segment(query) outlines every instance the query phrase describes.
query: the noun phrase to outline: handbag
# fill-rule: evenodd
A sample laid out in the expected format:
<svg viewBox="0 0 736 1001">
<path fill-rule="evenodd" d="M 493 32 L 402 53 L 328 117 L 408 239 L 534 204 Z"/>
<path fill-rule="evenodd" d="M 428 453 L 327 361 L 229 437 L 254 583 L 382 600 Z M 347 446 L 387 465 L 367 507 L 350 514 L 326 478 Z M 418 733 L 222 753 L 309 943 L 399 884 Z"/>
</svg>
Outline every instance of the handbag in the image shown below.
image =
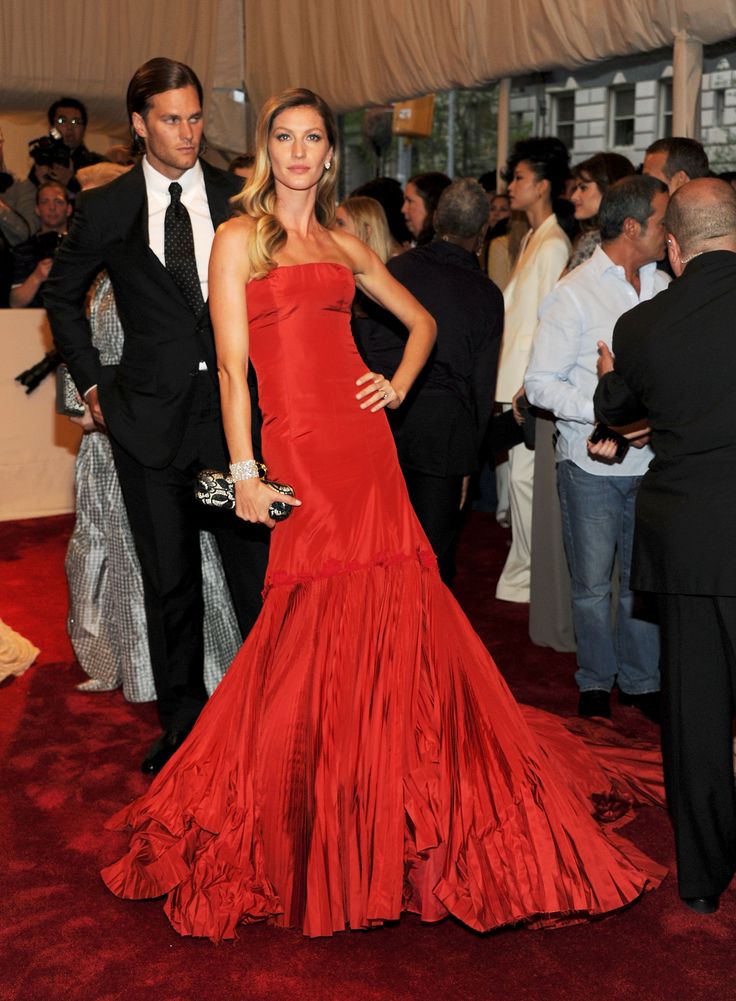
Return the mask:
<svg viewBox="0 0 736 1001">
<path fill-rule="evenodd" d="M 216 470 L 206 469 L 198 472 L 195 489 L 195 495 L 198 501 L 209 507 L 231 510 L 235 510 L 235 487 L 231 476 Z M 290 485 L 277 482 L 267 479 L 267 467 L 262 463 L 257 463 L 260 478 L 265 485 L 286 496 L 295 497 L 295 491 Z M 292 512 L 292 506 L 282 501 L 275 500 L 269 505 L 268 514 L 273 520 L 278 522 L 286 520 Z"/>
<path fill-rule="evenodd" d="M 77 389 L 66 364 L 60 363 L 56 369 L 55 375 L 56 385 L 55 412 L 60 415 L 70 417 L 79 417 L 84 415 L 85 409 L 84 403 L 80 401 Z"/>
</svg>

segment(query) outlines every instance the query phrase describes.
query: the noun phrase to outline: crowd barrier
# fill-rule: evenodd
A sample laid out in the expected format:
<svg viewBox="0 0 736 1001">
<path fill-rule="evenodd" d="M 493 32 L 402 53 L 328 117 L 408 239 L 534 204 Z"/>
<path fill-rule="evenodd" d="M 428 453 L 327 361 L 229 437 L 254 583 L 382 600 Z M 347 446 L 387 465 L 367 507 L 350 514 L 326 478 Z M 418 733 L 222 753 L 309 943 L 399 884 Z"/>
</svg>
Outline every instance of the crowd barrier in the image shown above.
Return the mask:
<svg viewBox="0 0 736 1001">
<path fill-rule="evenodd" d="M 0 309 L 0 521 L 54 515 L 71 512 L 74 508 L 74 462 L 82 431 L 68 419 L 55 414 L 55 379 L 51 375 L 29 395 L 14 377 L 39 361 L 52 345 L 45 311 L 33 309 Z"/>
</svg>

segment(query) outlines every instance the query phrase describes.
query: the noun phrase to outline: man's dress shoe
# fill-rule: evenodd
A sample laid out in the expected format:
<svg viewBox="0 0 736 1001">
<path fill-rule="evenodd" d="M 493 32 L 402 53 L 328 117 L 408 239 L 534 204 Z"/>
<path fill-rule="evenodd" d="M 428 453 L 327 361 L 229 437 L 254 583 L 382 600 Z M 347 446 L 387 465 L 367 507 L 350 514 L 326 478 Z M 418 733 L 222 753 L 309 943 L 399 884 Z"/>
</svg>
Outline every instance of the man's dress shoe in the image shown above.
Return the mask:
<svg viewBox="0 0 736 1001">
<path fill-rule="evenodd" d="M 152 745 L 142 763 L 141 768 L 142 772 L 152 775 L 157 774 L 182 744 L 190 732 L 190 729 L 178 731 L 165 731 Z"/>
<path fill-rule="evenodd" d="M 611 714 L 610 709 L 610 692 L 603 690 L 589 690 L 580 693 L 578 708 L 578 715 L 582 717 L 597 717 L 610 718 Z"/>
<path fill-rule="evenodd" d="M 708 896 L 688 898 L 682 898 L 684 904 L 695 912 L 702 914 L 711 914 L 717 911 L 719 907 L 719 895 Z"/>
<path fill-rule="evenodd" d="M 636 708 L 647 718 L 656 724 L 660 724 L 660 691 L 655 691 L 638 694 L 629 694 L 619 690 L 618 699 L 619 704 Z"/>
</svg>

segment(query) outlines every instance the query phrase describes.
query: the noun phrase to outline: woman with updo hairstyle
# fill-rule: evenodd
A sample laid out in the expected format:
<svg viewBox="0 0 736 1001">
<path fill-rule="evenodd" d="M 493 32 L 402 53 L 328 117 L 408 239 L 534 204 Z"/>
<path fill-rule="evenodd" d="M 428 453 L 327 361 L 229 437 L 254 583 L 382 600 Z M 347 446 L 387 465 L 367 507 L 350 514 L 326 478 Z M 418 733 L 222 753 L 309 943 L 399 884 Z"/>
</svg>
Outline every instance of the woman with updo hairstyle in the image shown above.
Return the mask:
<svg viewBox="0 0 736 1001">
<path fill-rule="evenodd" d="M 443 173 L 434 171 L 415 174 L 406 184 L 402 213 L 416 246 L 422 246 L 431 242 L 434 236 L 433 219 L 441 194 L 451 182 L 449 177 Z"/>
<path fill-rule="evenodd" d="M 581 231 L 574 243 L 567 270 L 571 270 L 589 258 L 601 241 L 597 218 L 599 208 L 603 195 L 609 186 L 620 179 L 633 175 L 635 170 L 631 162 L 623 155 L 609 152 L 601 152 L 573 167 L 572 173 L 577 183 L 570 198 L 575 210 L 575 218 L 580 225 Z"/>
<path fill-rule="evenodd" d="M 166 897 L 165 912 L 177 933 L 219 940 L 236 938 L 239 926 L 258 921 L 301 929 L 309 938 L 378 927 L 412 910 L 429 923 L 451 914 L 475 930 L 619 910 L 663 875 L 657 866 L 609 839 L 592 815 L 591 793 L 599 793 L 612 812 L 613 787 L 586 747 L 550 714 L 518 707 L 487 651 L 439 577 L 436 559 L 411 506 L 385 413 L 403 406 L 435 343 L 435 321 L 364 243 L 333 225 L 337 139 L 332 112 L 316 94 L 300 88 L 268 100 L 259 118 L 255 173 L 242 198 L 243 214 L 218 228 L 210 259 L 209 288 L 236 516 L 273 528 L 261 614 L 190 734 L 143 795 L 107 825 L 132 827 L 130 851 L 102 873 L 109 888 L 123 898 Z M 452 298 L 472 332 L 450 315 L 448 356 L 440 344 L 433 370 L 435 412 L 448 406 L 474 439 L 477 417 L 463 412 L 476 393 L 472 365 L 482 288 L 493 288 L 472 259 L 478 237 L 472 192 L 460 189 L 437 216 L 442 238 L 415 254 L 436 253 L 432 276 L 456 271 Z M 356 286 L 395 315 L 403 332 L 391 375 L 365 370 L 350 333 L 350 305 Z M 258 374 L 267 480 L 253 458 L 246 373 L 252 359 Z M 468 443 L 451 428 L 447 464 Z"/>
<path fill-rule="evenodd" d="M 551 137 L 524 139 L 516 144 L 508 161 L 506 173 L 512 210 L 525 212 L 530 228 L 524 238 L 509 282 L 504 291 L 505 321 L 495 398 L 506 409 L 512 408 L 520 426 L 525 420 L 517 403 L 523 396 L 523 381 L 537 324 L 539 307 L 562 273 L 570 253 L 570 243 L 555 217 L 555 203 L 562 193 L 569 170 L 569 154 L 561 140 Z M 509 499 L 512 537 L 511 547 L 496 590 L 496 597 L 503 600 L 528 603 L 530 592 L 531 532 L 534 471 L 533 442 L 529 438 L 510 450 L 508 464 Z"/>
<path fill-rule="evenodd" d="M 393 244 L 385 213 L 380 203 L 372 197 L 362 196 L 352 196 L 341 202 L 336 211 L 336 225 L 355 236 L 372 249 L 384 264 L 393 256 Z"/>
</svg>

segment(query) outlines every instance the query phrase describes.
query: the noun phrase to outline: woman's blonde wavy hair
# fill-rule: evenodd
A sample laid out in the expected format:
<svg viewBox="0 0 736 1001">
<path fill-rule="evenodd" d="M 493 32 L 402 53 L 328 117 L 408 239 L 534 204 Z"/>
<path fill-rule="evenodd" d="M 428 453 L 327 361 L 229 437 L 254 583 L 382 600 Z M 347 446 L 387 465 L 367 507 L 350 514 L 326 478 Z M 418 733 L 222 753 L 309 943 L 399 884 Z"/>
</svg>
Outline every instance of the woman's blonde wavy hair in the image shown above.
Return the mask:
<svg viewBox="0 0 736 1001">
<path fill-rule="evenodd" d="M 274 213 L 276 196 L 274 179 L 268 149 L 268 143 L 274 121 L 283 111 L 298 107 L 313 107 L 321 117 L 329 144 L 332 149 L 331 168 L 324 171 L 318 183 L 315 211 L 317 221 L 327 229 L 334 225 L 336 204 L 335 191 L 339 174 L 339 152 L 337 146 L 337 128 L 332 110 L 322 98 L 307 88 L 292 88 L 272 97 L 264 104 L 256 128 L 256 149 L 254 170 L 242 193 L 233 200 L 238 209 L 256 221 L 255 236 L 249 241 L 248 254 L 253 278 L 263 277 L 277 266 L 273 257 L 285 243 L 288 235 Z"/>
<path fill-rule="evenodd" d="M 370 247 L 385 264 L 392 255 L 392 241 L 384 209 L 378 201 L 368 196 L 358 196 L 354 195 L 344 200 L 341 205 L 351 220 L 359 239 Z"/>
</svg>

